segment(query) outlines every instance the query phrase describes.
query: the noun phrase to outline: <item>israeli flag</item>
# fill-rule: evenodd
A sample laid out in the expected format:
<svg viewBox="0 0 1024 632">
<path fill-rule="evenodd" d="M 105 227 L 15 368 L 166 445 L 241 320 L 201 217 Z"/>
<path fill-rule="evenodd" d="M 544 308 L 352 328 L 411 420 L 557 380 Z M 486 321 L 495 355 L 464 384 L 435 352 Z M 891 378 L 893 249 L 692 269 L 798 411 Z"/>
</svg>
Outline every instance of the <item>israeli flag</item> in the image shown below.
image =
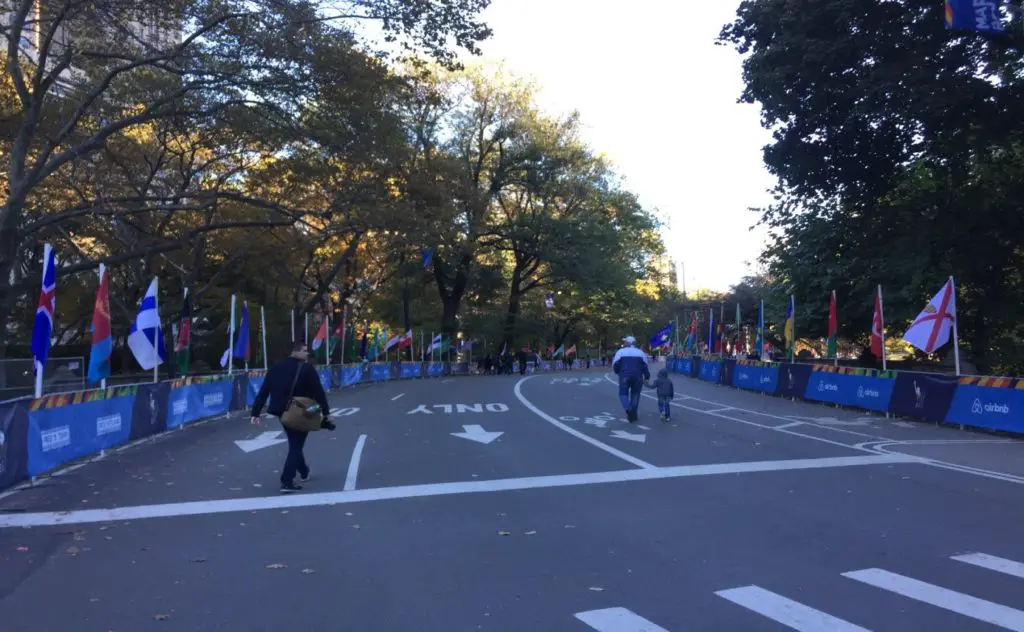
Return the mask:
<svg viewBox="0 0 1024 632">
<path fill-rule="evenodd" d="M 158 282 L 154 277 L 140 305 L 139 312 L 131 327 L 128 342 L 129 347 L 140 366 L 145 370 L 150 370 L 163 363 L 166 359 L 162 328 L 160 321 L 157 302 Z"/>
</svg>

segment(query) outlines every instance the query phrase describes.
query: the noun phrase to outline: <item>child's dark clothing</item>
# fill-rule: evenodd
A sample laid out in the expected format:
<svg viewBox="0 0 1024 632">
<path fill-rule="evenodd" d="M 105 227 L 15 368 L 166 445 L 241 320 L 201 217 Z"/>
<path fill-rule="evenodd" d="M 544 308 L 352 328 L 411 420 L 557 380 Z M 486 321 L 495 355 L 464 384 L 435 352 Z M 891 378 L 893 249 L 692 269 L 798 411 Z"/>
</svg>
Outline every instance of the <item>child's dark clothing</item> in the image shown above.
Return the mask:
<svg viewBox="0 0 1024 632">
<path fill-rule="evenodd" d="M 661 369 L 653 385 L 657 393 L 659 410 L 663 420 L 668 421 L 671 416 L 671 402 L 674 397 L 674 384 L 668 376 L 668 369 Z"/>
</svg>

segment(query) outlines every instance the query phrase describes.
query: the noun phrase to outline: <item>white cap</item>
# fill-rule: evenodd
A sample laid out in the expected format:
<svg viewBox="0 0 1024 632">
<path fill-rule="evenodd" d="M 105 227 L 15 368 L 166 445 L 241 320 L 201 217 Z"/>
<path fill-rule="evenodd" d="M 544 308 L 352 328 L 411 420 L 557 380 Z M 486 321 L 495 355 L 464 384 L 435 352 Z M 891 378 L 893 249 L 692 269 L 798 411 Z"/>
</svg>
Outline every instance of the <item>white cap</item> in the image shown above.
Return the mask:
<svg viewBox="0 0 1024 632">
<path fill-rule="evenodd" d="M 630 345 L 634 345 L 636 343 L 636 339 L 632 336 L 627 336 L 622 339 L 623 342 Z"/>
</svg>

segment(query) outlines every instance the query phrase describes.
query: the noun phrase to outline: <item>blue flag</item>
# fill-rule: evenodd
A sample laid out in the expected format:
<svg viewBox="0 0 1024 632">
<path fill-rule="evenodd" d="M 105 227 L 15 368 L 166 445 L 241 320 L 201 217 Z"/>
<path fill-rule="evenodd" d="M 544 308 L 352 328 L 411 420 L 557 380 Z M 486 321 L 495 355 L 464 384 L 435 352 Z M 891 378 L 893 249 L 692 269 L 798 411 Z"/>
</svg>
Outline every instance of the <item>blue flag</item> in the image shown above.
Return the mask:
<svg viewBox="0 0 1024 632">
<path fill-rule="evenodd" d="M 128 341 L 128 345 L 140 366 L 145 370 L 150 370 L 166 361 L 166 354 L 162 329 L 158 308 L 158 280 L 154 278 L 141 302 L 136 319 L 131 326 Z"/>
<path fill-rule="evenodd" d="M 233 357 L 237 359 L 242 359 L 247 362 L 250 360 L 249 329 L 249 317 L 247 307 L 247 303 L 243 302 L 241 317 L 238 334 L 234 350 Z"/>
<path fill-rule="evenodd" d="M 1000 34 L 1005 33 L 1005 28 L 1002 22 L 1000 8 L 1000 0 L 945 0 L 945 25 L 948 30 L 965 30 L 979 33 Z"/>
<path fill-rule="evenodd" d="M 50 244 L 45 244 L 44 249 L 43 271 L 41 289 L 34 324 L 31 345 L 37 371 L 42 371 L 47 361 L 53 329 L 55 313 L 55 257 L 54 252 Z"/>
<path fill-rule="evenodd" d="M 650 347 L 655 348 L 659 348 L 671 343 L 673 328 L 674 324 L 671 322 L 652 336 L 649 342 Z"/>
<path fill-rule="evenodd" d="M 432 262 L 433 252 L 430 248 L 421 249 L 422 260 L 422 264 L 424 269 L 429 269 Z"/>
</svg>

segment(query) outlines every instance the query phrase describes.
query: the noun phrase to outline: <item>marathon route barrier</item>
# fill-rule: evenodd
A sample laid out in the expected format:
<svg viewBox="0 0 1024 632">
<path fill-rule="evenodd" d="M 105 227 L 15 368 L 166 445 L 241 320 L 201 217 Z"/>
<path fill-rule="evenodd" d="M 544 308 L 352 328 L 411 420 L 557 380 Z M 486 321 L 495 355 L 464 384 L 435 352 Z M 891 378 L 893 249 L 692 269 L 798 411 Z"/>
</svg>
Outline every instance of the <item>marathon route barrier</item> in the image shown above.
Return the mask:
<svg viewBox="0 0 1024 632">
<path fill-rule="evenodd" d="M 0 403 L 0 492 L 26 479 L 50 472 L 70 462 L 96 455 L 102 451 L 202 420 L 250 408 L 264 380 L 265 371 L 254 370 L 230 376 L 196 376 L 155 383 L 113 387 L 102 390 L 48 395 L 38 399 L 27 398 Z M 327 391 L 361 384 L 428 377 L 467 376 L 474 372 L 470 363 L 426 362 L 397 362 L 341 367 L 322 367 L 317 369 L 321 383 Z M 553 364 L 544 362 L 540 371 L 565 368 L 562 363 Z"/>
<path fill-rule="evenodd" d="M 898 372 L 835 366 L 692 357 L 666 359 L 666 366 L 670 372 L 705 381 L 783 397 L 830 404 L 876 412 L 885 412 L 906 418 L 963 425 L 975 428 L 1024 434 L 1024 379 L 966 376 L 960 377 L 914 372 Z"/>
</svg>

